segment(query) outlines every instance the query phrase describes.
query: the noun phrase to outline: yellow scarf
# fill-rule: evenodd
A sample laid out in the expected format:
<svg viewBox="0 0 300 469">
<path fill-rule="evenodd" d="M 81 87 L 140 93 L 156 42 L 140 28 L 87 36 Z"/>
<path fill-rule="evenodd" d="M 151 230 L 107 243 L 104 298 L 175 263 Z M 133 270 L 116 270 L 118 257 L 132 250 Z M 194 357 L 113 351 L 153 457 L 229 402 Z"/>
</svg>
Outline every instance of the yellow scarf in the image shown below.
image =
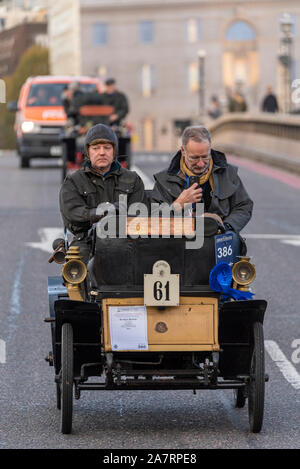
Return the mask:
<svg viewBox="0 0 300 469">
<path fill-rule="evenodd" d="M 200 185 L 202 185 L 209 181 L 210 186 L 213 192 L 214 188 L 214 185 L 212 172 L 213 166 L 213 161 L 211 157 L 209 164 L 209 168 L 207 172 L 204 175 L 200 176 Z M 195 175 L 187 168 L 187 167 L 185 163 L 183 155 L 181 155 L 180 165 L 180 169 L 184 175 L 191 176 Z"/>
</svg>

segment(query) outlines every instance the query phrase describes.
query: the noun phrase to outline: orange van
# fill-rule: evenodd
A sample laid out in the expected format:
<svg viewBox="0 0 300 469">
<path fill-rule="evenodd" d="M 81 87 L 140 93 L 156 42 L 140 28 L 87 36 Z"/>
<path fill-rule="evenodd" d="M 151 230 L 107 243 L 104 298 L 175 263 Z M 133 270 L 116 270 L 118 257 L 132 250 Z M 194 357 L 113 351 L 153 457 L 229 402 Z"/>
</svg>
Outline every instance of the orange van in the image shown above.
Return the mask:
<svg viewBox="0 0 300 469">
<path fill-rule="evenodd" d="M 17 148 L 20 159 L 20 167 L 24 168 L 29 167 L 31 158 L 61 158 L 62 154 L 62 145 L 60 141 L 60 136 L 62 128 L 66 122 L 66 117 L 62 103 L 61 95 L 67 85 L 73 81 L 79 81 L 82 91 L 91 91 L 95 89 L 101 90 L 101 82 L 96 78 L 77 76 L 37 76 L 28 78 L 21 88 L 20 94 L 17 103 L 10 103 L 9 109 L 16 112 L 15 129 L 17 140 Z"/>
</svg>

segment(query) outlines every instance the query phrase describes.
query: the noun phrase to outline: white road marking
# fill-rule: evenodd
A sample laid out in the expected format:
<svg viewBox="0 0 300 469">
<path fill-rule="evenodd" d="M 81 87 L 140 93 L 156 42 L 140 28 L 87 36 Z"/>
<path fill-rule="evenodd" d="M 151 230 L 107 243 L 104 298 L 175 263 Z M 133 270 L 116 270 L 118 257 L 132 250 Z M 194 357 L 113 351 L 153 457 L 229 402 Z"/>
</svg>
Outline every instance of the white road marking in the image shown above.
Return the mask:
<svg viewBox="0 0 300 469">
<path fill-rule="evenodd" d="M 149 163 L 156 163 L 158 162 L 163 164 L 167 164 L 173 156 L 170 154 L 138 154 L 133 156 L 136 162 Z"/>
<path fill-rule="evenodd" d="M 6 344 L 4 340 L 0 339 L 0 363 L 5 364 L 6 362 Z"/>
<path fill-rule="evenodd" d="M 58 228 L 53 227 L 49 228 L 42 228 L 38 230 L 38 234 L 40 238 L 40 242 L 27 242 L 26 244 L 29 246 L 33 248 L 39 249 L 43 251 L 48 253 L 52 253 L 53 252 L 52 245 L 53 241 L 57 238 L 64 237 L 64 234 L 62 228 Z"/>
<path fill-rule="evenodd" d="M 22 285 L 21 281 L 23 270 L 25 263 L 25 259 L 27 255 L 28 250 L 24 250 L 22 254 L 17 267 L 13 284 L 10 302 L 9 315 L 7 320 L 7 324 L 8 332 L 6 338 L 7 342 L 9 342 L 15 333 L 17 329 L 17 318 L 21 313 L 21 304 L 20 300 L 21 294 L 21 289 Z"/>
<path fill-rule="evenodd" d="M 284 244 L 287 244 L 295 246 L 300 246 L 300 239 L 298 240 L 295 239 L 289 240 L 286 239 L 284 240 L 279 241 Z"/>
<path fill-rule="evenodd" d="M 266 239 L 285 240 L 293 240 L 300 241 L 300 235 L 279 234 L 253 234 L 241 233 L 242 238 L 243 236 L 247 238 L 248 239 Z"/>
<path fill-rule="evenodd" d="M 134 165 L 132 165 L 130 169 L 133 171 L 137 171 L 135 172 L 140 176 L 144 183 L 145 188 L 146 190 L 150 190 L 152 189 L 154 185 L 154 181 L 143 172 L 138 166 Z"/>
<path fill-rule="evenodd" d="M 265 340 L 265 347 L 271 358 L 276 364 L 285 378 L 295 389 L 300 390 L 300 376 L 295 367 L 289 361 L 281 350 L 276 342 L 271 340 Z"/>
</svg>

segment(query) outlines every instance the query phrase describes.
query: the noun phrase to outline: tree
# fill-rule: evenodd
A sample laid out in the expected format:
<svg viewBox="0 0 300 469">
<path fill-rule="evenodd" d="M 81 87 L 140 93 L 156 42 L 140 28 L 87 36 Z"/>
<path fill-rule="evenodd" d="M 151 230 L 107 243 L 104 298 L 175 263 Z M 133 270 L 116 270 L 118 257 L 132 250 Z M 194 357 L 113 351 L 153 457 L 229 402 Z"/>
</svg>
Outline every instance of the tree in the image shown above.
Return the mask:
<svg viewBox="0 0 300 469">
<path fill-rule="evenodd" d="M 33 45 L 25 51 L 14 73 L 10 76 L 4 78 L 6 86 L 6 97 L 7 101 L 17 101 L 21 87 L 28 77 L 39 75 L 49 75 L 49 64 L 48 49 L 37 45 Z M 7 110 L 5 105 L 1 103 L 0 108 L 0 149 L 9 149 L 16 148 L 16 141 L 14 131 L 14 126 L 15 114 Z"/>
</svg>

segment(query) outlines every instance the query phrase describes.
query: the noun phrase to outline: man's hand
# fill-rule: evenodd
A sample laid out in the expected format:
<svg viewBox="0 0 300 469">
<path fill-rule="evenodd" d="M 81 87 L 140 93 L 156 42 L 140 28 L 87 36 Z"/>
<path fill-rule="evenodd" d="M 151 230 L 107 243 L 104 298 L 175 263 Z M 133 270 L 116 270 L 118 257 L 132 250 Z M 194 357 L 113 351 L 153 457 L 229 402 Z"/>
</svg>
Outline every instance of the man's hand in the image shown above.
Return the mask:
<svg viewBox="0 0 300 469">
<path fill-rule="evenodd" d="M 184 204 L 191 204 L 196 203 L 201 201 L 202 197 L 202 190 L 201 188 L 197 188 L 199 184 L 195 183 L 189 188 L 184 190 L 176 200 L 174 201 L 173 205 L 176 211 L 176 207 L 180 210 L 184 208 Z"/>
<path fill-rule="evenodd" d="M 113 122 L 117 120 L 118 118 L 118 114 L 111 114 L 109 117 L 110 122 Z"/>
<path fill-rule="evenodd" d="M 214 213 L 206 212 L 202 215 L 205 217 L 213 218 L 222 226 L 223 226 L 223 222 L 220 216 Z"/>
</svg>

